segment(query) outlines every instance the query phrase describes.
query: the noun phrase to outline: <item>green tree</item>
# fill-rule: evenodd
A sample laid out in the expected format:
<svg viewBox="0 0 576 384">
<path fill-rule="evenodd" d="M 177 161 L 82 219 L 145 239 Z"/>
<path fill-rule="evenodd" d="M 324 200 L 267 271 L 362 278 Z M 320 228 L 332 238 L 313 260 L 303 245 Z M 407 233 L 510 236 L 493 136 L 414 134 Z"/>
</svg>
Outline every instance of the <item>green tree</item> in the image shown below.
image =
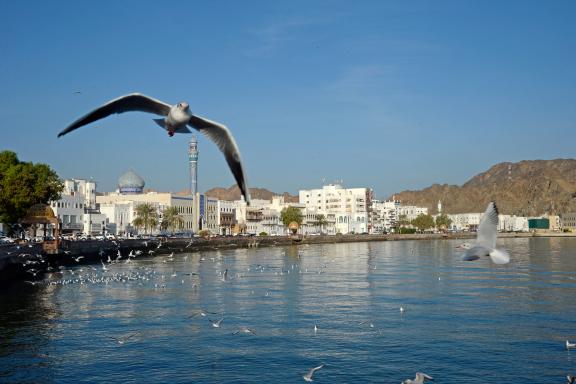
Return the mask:
<svg viewBox="0 0 576 384">
<path fill-rule="evenodd" d="M 398 218 L 395 223 L 395 232 L 398 233 L 402 233 L 402 228 L 403 228 L 411 223 L 407 220 L 407 216 L 404 214 L 402 214 L 398 216 Z"/>
<path fill-rule="evenodd" d="M 133 225 L 139 228 L 143 228 L 145 233 L 148 234 L 148 228 L 154 228 L 158 223 L 158 217 L 156 209 L 152 204 L 148 203 L 143 203 L 138 205 L 137 205 L 135 209 L 136 217 L 133 221 Z"/>
<path fill-rule="evenodd" d="M 432 228 L 435 226 L 434 220 L 432 216 L 427 214 L 421 214 L 410 222 L 415 227 L 421 231 L 423 231 L 427 229 Z"/>
<path fill-rule="evenodd" d="M 452 221 L 446 214 L 442 214 L 438 216 L 437 215 L 435 224 L 437 228 L 441 230 L 445 230 L 450 227 L 451 223 L 452 225 Z"/>
<path fill-rule="evenodd" d="M 184 219 L 180 215 L 177 207 L 167 207 L 163 212 L 163 216 L 161 224 L 161 228 L 164 230 L 170 230 L 172 234 L 178 229 L 182 229 L 184 225 Z"/>
<path fill-rule="evenodd" d="M 290 206 L 289 207 L 283 208 L 281 212 L 281 219 L 284 226 L 288 227 L 288 226 L 291 222 L 295 222 L 299 224 L 299 225 L 303 222 L 303 217 L 300 209 L 296 207 Z"/>
<path fill-rule="evenodd" d="M 0 222 L 8 224 L 13 224 L 25 216 L 29 208 L 38 203 L 47 204 L 51 201 L 59 200 L 63 189 L 63 184 L 56 173 L 47 165 L 40 163 L 34 164 L 30 162 L 22 162 L 18 160 L 16 153 L 9 151 L 2 151 L 0 154 Z"/>
</svg>

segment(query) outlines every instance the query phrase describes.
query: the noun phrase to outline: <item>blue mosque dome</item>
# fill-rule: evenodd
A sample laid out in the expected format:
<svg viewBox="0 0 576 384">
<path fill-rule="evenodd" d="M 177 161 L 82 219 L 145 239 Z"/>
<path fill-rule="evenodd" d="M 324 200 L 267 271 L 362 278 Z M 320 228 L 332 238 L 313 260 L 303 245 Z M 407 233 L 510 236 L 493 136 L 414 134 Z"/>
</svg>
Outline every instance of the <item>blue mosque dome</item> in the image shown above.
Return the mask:
<svg viewBox="0 0 576 384">
<path fill-rule="evenodd" d="M 143 190 L 145 185 L 145 181 L 137 174 L 133 170 L 129 170 L 120 176 L 118 180 L 118 186 L 120 194 L 139 194 L 143 193 Z"/>
</svg>

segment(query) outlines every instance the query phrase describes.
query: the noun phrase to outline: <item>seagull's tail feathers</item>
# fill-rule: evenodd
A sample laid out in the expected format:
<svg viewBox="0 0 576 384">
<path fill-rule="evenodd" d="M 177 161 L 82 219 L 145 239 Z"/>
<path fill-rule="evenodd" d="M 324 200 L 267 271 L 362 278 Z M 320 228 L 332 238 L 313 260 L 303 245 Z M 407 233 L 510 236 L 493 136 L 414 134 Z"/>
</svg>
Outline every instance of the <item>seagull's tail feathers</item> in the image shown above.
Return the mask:
<svg viewBox="0 0 576 384">
<path fill-rule="evenodd" d="M 491 251 L 489 255 L 492 261 L 496 264 L 506 264 L 510 262 L 510 256 L 506 251 L 498 249 L 495 249 Z"/>
<path fill-rule="evenodd" d="M 153 119 L 154 122 L 161 127 L 161 128 L 166 129 L 165 119 Z"/>
</svg>

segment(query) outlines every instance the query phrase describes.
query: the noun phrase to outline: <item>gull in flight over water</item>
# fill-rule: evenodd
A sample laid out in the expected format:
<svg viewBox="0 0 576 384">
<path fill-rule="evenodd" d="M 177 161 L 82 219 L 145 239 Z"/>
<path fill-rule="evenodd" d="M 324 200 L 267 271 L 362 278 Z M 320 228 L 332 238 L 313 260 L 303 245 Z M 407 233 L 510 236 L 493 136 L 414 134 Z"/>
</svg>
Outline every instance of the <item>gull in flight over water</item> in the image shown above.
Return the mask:
<svg viewBox="0 0 576 384">
<path fill-rule="evenodd" d="M 305 381 L 308 382 L 312 382 L 313 380 L 313 376 L 316 371 L 319 370 L 324 367 L 324 364 L 321 365 L 313 368 L 311 368 L 306 374 L 302 376 Z"/>
<path fill-rule="evenodd" d="M 567 379 L 567 383 L 570 384 L 575 384 L 576 382 L 576 377 L 575 377 L 571 375 L 567 375 L 566 377 Z"/>
<path fill-rule="evenodd" d="M 490 202 L 482 218 L 478 227 L 476 242 L 468 249 L 466 251 L 463 258 L 464 261 L 470 261 L 477 260 L 488 255 L 495 264 L 507 264 L 511 260 L 509 255 L 505 250 L 496 249 L 496 243 L 498 224 L 498 208 L 494 202 Z"/>
<path fill-rule="evenodd" d="M 115 99 L 97 108 L 75 121 L 57 135 L 62 136 L 76 129 L 112 115 L 132 111 L 140 111 L 159 115 L 165 117 L 154 120 L 159 126 L 166 130 L 171 137 L 176 133 L 191 133 L 189 127 L 196 129 L 215 143 L 223 154 L 247 203 L 250 204 L 250 196 L 239 151 L 234 138 L 226 126 L 191 113 L 188 102 L 181 102 L 175 105 L 171 105 L 156 99 L 137 93 L 132 93 Z"/>
<path fill-rule="evenodd" d="M 427 380 L 434 380 L 432 377 L 424 373 L 418 372 L 417 372 L 414 379 L 407 379 L 402 382 L 402 384 L 422 384 Z"/>
</svg>

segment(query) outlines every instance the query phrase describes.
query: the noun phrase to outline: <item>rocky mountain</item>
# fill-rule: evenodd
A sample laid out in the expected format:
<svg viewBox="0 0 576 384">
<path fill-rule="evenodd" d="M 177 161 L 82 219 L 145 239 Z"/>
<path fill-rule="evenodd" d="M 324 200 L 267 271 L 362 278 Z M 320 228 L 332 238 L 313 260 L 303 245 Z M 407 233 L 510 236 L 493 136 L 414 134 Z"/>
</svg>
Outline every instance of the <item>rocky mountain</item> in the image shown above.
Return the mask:
<svg viewBox="0 0 576 384">
<path fill-rule="evenodd" d="M 404 191 L 393 195 L 397 200 L 401 200 L 403 204 L 428 207 L 430 214 L 437 213 L 437 202 L 442 200 L 442 211 L 448 213 L 484 212 L 488 202 L 494 200 L 497 204 L 501 213 L 529 216 L 551 213 L 559 214 L 569 212 L 576 212 L 576 159 L 556 159 L 554 160 L 528 160 L 515 163 L 506 162 L 495 165 L 485 172 L 475 176 L 461 186 L 444 184 L 436 184 L 419 191 Z"/>
<path fill-rule="evenodd" d="M 235 184 L 228 188 L 221 188 L 219 187 L 213 188 L 205 192 L 205 195 L 223 200 L 231 201 L 235 200 L 239 200 L 241 195 L 240 190 Z M 298 202 L 298 196 L 290 195 L 287 191 L 281 194 L 270 191 L 266 189 L 260 188 L 250 188 L 250 195 L 252 199 L 257 199 L 272 200 L 272 197 L 280 195 L 284 197 L 284 202 Z"/>
</svg>

